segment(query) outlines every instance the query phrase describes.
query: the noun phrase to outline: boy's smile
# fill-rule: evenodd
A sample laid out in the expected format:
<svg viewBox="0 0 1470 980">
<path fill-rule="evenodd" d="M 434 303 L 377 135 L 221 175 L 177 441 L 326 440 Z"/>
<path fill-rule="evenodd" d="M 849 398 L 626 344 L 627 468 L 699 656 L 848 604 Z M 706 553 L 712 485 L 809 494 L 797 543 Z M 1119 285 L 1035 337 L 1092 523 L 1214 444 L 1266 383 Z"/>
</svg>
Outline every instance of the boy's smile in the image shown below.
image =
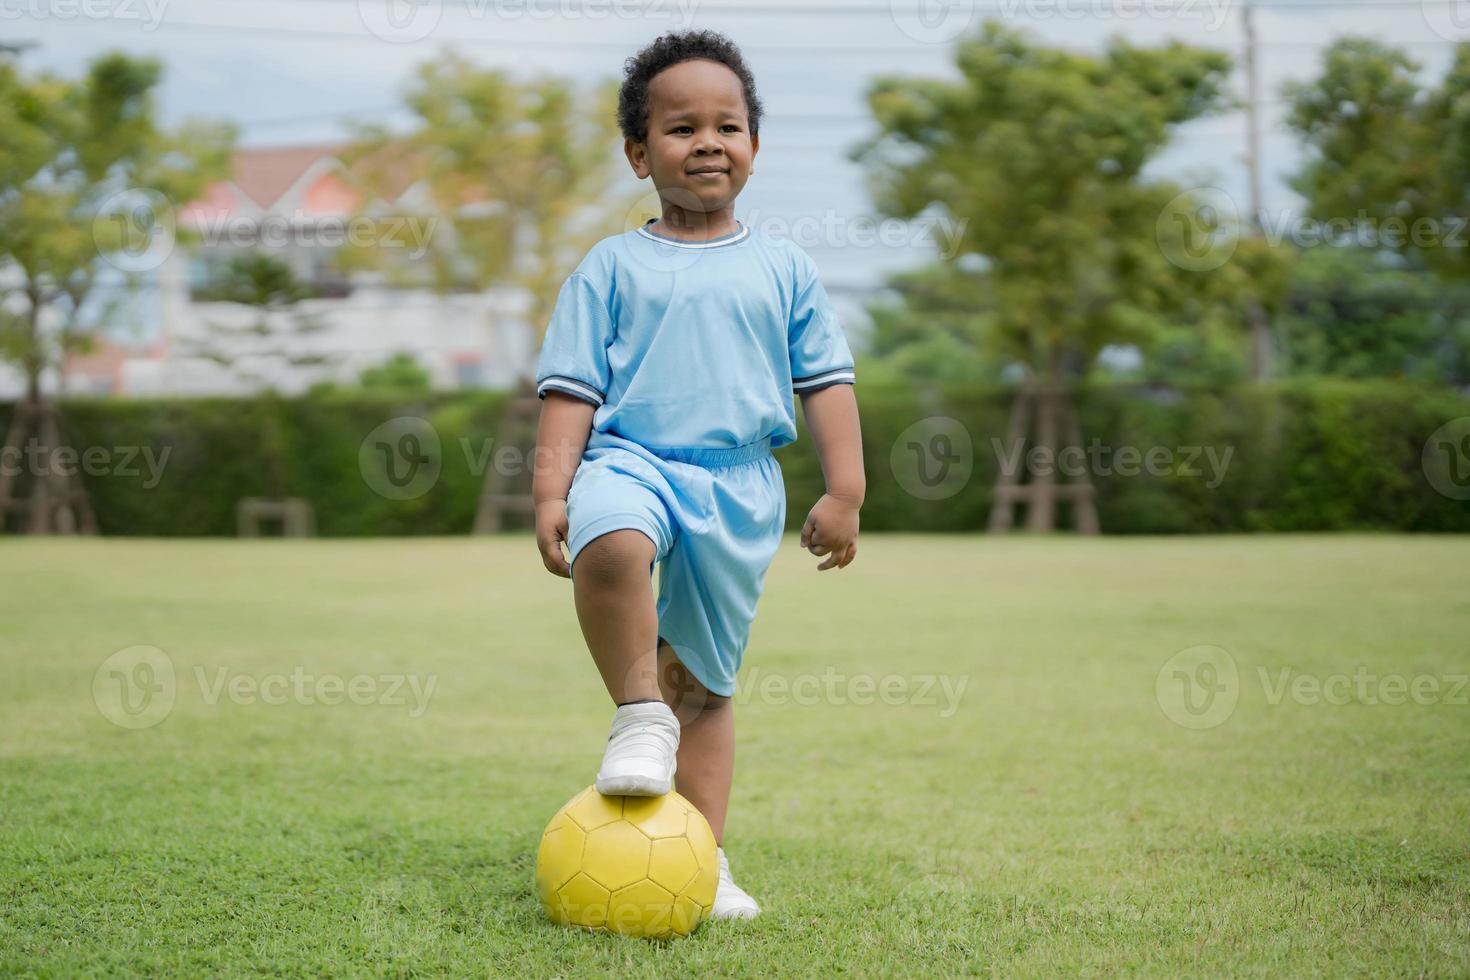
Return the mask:
<svg viewBox="0 0 1470 980">
<path fill-rule="evenodd" d="M 647 140 L 643 143 L 628 139 L 624 150 L 638 178 L 651 177 L 660 195 L 664 215 L 657 230 L 693 232 L 700 237 L 716 237 L 736 230 L 732 204 L 748 180 L 760 140 L 749 133 L 748 111 L 739 77 L 723 64 L 701 58 L 676 64 L 658 73 L 649 83 L 649 112 Z"/>
</svg>

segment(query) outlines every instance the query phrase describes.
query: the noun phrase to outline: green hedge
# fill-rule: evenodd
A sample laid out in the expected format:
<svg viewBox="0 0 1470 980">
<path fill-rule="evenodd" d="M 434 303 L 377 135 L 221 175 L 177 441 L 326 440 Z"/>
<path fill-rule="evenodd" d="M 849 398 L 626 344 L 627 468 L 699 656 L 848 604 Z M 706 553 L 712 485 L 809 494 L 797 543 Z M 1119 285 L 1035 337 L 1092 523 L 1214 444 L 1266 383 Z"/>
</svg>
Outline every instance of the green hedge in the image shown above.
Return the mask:
<svg viewBox="0 0 1470 980">
<path fill-rule="evenodd" d="M 143 535 L 234 535 L 236 501 L 243 496 L 302 496 L 313 502 L 321 535 L 463 534 L 470 529 L 482 478 L 474 461 L 492 442 L 507 399 L 499 393 L 414 395 L 356 392 L 288 399 L 208 400 L 73 400 L 64 405 L 65 426 L 72 446 L 109 453 L 108 472 L 84 476 L 103 533 Z M 1342 530 L 1470 531 L 1470 502 L 1448 499 L 1430 486 L 1419 463 L 1427 436 L 1449 420 L 1470 415 L 1470 399 L 1460 393 L 1389 382 L 1301 381 L 1224 390 L 1151 392 L 1091 387 L 1077 397 L 1085 444 L 1107 451 L 1092 470 L 1104 532 L 1115 533 Z M 1012 395 L 1004 390 L 924 391 L 870 386 L 859 387 L 869 485 L 863 525 L 868 530 L 961 531 L 984 528 L 999 462 L 994 441 L 1003 436 Z M 393 501 L 372 490 L 359 467 L 359 447 L 376 426 L 398 416 L 421 416 L 439 433 L 442 464 L 438 481 L 416 498 Z M 951 417 L 969 438 L 973 470 L 968 481 L 942 500 L 922 500 L 902 488 L 913 457 L 897 441 L 911 424 L 930 417 Z M 778 451 L 788 485 L 790 527 L 797 528 L 822 488 L 820 468 L 809 438 Z M 1125 446 L 1142 456 L 1156 446 L 1154 472 L 1120 473 L 1114 457 Z M 127 447 L 146 447 L 156 460 L 169 453 L 158 484 L 150 488 L 140 452 L 123 468 Z M 1210 485 L 1206 446 L 1229 463 L 1216 487 Z M 10 407 L 0 405 L 0 422 L 8 421 Z M 1197 476 L 1185 467 L 1193 453 Z"/>
<path fill-rule="evenodd" d="M 1470 398 L 1456 392 L 1391 382 L 1316 380 L 1215 392 L 1195 391 L 1173 405 L 1101 390 L 1087 394 L 1082 414 L 1091 434 L 1117 445 L 1209 446 L 1235 449 L 1224 480 L 1211 490 L 1203 479 L 1182 475 L 1123 477 L 1116 474 L 1098 479 L 1103 529 L 1116 533 L 1220 532 L 1347 530 L 1470 531 L 1470 502 L 1448 498 L 1433 489 L 1420 463 L 1426 440 L 1443 424 L 1470 415 Z"/>
<path fill-rule="evenodd" d="M 476 446 L 493 436 L 507 397 L 500 393 L 396 396 L 390 393 L 355 392 L 289 399 L 72 400 L 63 405 L 64 428 L 76 448 L 101 447 L 120 463 L 132 447 L 143 447 L 125 472 L 83 477 L 101 530 L 106 534 L 153 535 L 235 535 L 235 503 L 244 496 L 301 496 L 313 503 L 319 535 L 340 536 L 464 533 L 472 524 L 481 482 L 465 464 L 460 439 Z M 364 479 L 358 461 L 359 446 L 375 427 L 397 416 L 425 417 L 442 436 L 442 477 L 422 497 L 394 501 L 375 492 Z M 142 451 L 158 459 L 166 449 L 169 454 L 158 484 L 150 489 Z"/>
</svg>

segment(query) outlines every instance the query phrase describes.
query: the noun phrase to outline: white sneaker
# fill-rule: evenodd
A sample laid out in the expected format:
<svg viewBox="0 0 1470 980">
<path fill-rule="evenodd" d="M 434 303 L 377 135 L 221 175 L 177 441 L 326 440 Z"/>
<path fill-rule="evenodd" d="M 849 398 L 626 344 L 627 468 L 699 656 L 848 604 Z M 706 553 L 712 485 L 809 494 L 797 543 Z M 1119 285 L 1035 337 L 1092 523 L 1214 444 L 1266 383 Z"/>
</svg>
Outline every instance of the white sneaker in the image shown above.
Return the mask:
<svg viewBox="0 0 1470 980">
<path fill-rule="evenodd" d="M 595 782 L 596 791 L 605 795 L 642 796 L 660 796 L 672 791 L 681 725 L 666 703 L 660 701 L 629 704 L 618 707 L 614 717 L 606 751 Z"/>
<path fill-rule="evenodd" d="M 728 861 L 722 848 L 718 848 L 719 878 L 711 916 L 714 920 L 750 919 L 760 915 L 760 908 L 751 896 L 734 883 L 729 868 Z"/>
</svg>

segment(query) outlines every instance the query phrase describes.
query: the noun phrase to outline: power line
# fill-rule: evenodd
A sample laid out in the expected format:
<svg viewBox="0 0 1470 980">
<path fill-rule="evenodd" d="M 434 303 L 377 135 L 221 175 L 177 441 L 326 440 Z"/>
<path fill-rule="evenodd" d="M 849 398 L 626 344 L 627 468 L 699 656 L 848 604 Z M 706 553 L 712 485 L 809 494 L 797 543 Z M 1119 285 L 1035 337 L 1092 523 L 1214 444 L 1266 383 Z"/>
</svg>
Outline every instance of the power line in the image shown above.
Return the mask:
<svg viewBox="0 0 1470 980">
<path fill-rule="evenodd" d="M 379 44 L 389 43 L 365 29 L 356 31 L 325 28 L 283 28 L 274 26 L 183 21 L 166 18 L 154 26 L 154 30 L 168 32 L 266 36 L 286 40 L 312 41 L 326 38 L 353 42 Z M 896 47 L 891 44 L 843 44 L 839 45 L 746 45 L 741 49 L 750 54 L 809 57 L 817 53 L 824 57 L 869 56 L 874 54 L 947 58 L 949 45 L 923 44 L 918 47 Z M 498 46 L 516 50 L 536 48 L 564 51 L 593 49 L 624 53 L 628 51 L 628 43 L 571 39 L 508 38 L 483 36 L 457 36 L 451 39 L 437 39 L 429 35 L 423 41 L 439 40 L 449 46 L 464 44 L 485 47 Z M 1343 5 L 1355 8 L 1419 8 L 1426 5 L 1452 5 L 1462 0 L 1425 0 L 1421 3 L 1405 3 L 1400 0 L 1343 0 Z M 1331 42 L 1283 40 L 1259 42 L 1265 47 L 1316 48 Z M 1387 42 L 1395 45 L 1442 46 L 1458 43 L 1447 39 L 1407 40 Z M 70 26 L 135 25 L 132 21 L 101 19 L 72 21 Z M 1329 8 L 1328 4 L 1307 0 L 1300 0 L 1300 6 Z M 343 0 L 311 0 L 311 2 L 335 3 Z M 812 8 L 813 13 L 823 12 L 817 8 Z"/>
<path fill-rule="evenodd" d="M 412 111 L 410 106 L 400 105 L 369 107 L 273 118 L 241 120 L 234 120 L 235 124 L 243 128 L 268 128 L 320 121 L 355 122 L 360 118 L 371 118 L 390 113 L 408 113 Z M 858 113 L 834 114 L 811 113 L 767 113 L 762 118 L 762 123 L 797 124 L 801 125 L 862 123 L 873 122 L 872 116 Z"/>
<path fill-rule="evenodd" d="M 233 120 L 235 125 L 248 130 L 268 129 L 317 122 L 353 123 L 362 118 L 375 118 L 391 113 L 411 113 L 411 109 L 403 104 L 349 109 L 292 116 L 257 119 Z M 877 123 L 873 116 L 860 113 L 767 113 L 762 120 L 763 124 L 778 123 L 792 125 L 848 125 L 859 126 Z M 1186 130 L 1189 135 L 1225 135 L 1226 130 L 1233 134 L 1240 127 L 1227 123 L 1217 130 L 1199 128 L 1205 124 L 1216 123 L 1245 111 L 1243 106 L 1230 112 L 1194 120 L 1176 127 L 1176 132 Z M 1261 97 L 1258 101 L 1263 104 L 1287 105 L 1289 100 L 1277 97 Z M 815 146 L 827 144 L 779 141 L 772 146 L 810 145 Z M 850 139 L 860 138 L 857 134 L 853 134 Z"/>
<path fill-rule="evenodd" d="M 354 31 L 319 28 L 291 29 L 260 25 L 223 24 L 166 19 L 159 22 L 153 30 L 171 32 L 266 36 L 287 40 L 315 41 L 324 38 L 381 45 L 387 42 L 366 30 Z M 485 47 L 498 46 L 516 50 L 539 48 L 565 51 L 595 49 L 624 53 L 630 49 L 628 43 L 578 40 L 562 40 L 476 36 L 457 36 L 452 39 L 425 37 L 424 42 L 437 40 L 448 46 L 463 44 Z M 905 49 L 881 44 L 859 45 L 849 44 L 838 46 L 768 46 L 750 45 L 741 47 L 747 53 L 806 56 L 818 53 L 824 56 L 868 56 L 879 53 L 935 56 L 946 49 L 932 45 L 917 49 Z M 73 22 L 72 26 L 99 26 L 107 24 L 134 26 L 132 21 L 93 20 Z"/>
<path fill-rule="evenodd" d="M 789 4 L 711 3 L 706 0 L 697 13 L 772 16 L 816 16 L 820 15 L 867 16 L 895 19 L 895 4 L 793 3 Z M 1275 0 L 1257 7 L 1262 12 L 1279 9 L 1332 11 L 1353 8 L 1389 8 L 1419 9 L 1424 6 L 1457 6 L 1462 0 Z M 583 0 L 540 0 L 539 7 L 549 15 L 574 15 L 580 18 L 604 20 L 611 17 L 608 3 Z M 997 14 L 1006 15 L 1025 14 L 1027 5 L 1044 4 L 1046 11 L 1042 16 L 1051 16 L 1066 8 L 1068 0 L 1012 0 L 1012 2 L 976 3 L 970 5 L 971 15 Z M 481 18 L 507 4 L 504 0 L 444 0 L 440 9 L 461 11 Z M 1149 12 L 1192 11 L 1199 9 L 1199 0 L 1149 0 Z M 515 11 L 502 14 L 503 19 L 551 19 L 536 12 L 538 0 L 515 0 Z M 314 2 L 327 5 L 359 5 L 366 0 L 213 0 L 213 2 L 255 5 L 262 2 L 291 3 Z M 1122 12 L 1131 16 L 1141 12 L 1138 0 L 1114 0 L 1108 5 L 1114 13 Z M 1096 0 L 1088 0 L 1089 6 L 1098 9 Z"/>
</svg>

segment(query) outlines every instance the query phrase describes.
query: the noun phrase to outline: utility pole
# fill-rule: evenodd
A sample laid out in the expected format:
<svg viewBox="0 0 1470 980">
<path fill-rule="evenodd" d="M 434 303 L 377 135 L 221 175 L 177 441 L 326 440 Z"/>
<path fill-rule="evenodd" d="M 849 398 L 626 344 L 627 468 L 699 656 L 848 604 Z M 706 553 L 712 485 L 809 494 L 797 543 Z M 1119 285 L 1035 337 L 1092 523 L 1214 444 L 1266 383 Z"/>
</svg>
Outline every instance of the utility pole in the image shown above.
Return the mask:
<svg viewBox="0 0 1470 980">
<path fill-rule="evenodd" d="M 1260 164 L 1259 93 L 1259 78 L 1257 62 L 1257 45 L 1251 0 L 1246 0 L 1242 8 L 1242 22 L 1245 45 L 1244 57 L 1247 87 L 1246 119 L 1247 123 L 1246 159 L 1250 201 L 1249 230 L 1252 235 L 1260 235 L 1262 225 L 1263 205 Z M 1247 298 L 1246 315 L 1251 335 L 1251 378 L 1257 382 L 1265 381 L 1271 375 L 1272 343 L 1268 318 L 1258 298 L 1253 295 Z"/>
<path fill-rule="evenodd" d="M 1261 226 L 1262 196 L 1260 165 L 1260 136 L 1258 112 L 1259 102 L 1259 77 L 1257 63 L 1257 43 L 1253 19 L 1253 5 L 1249 2 L 1243 5 L 1242 16 L 1245 41 L 1245 63 L 1247 86 L 1247 161 L 1249 177 L 1250 205 L 1250 217 L 1253 228 L 1258 232 Z"/>
</svg>

